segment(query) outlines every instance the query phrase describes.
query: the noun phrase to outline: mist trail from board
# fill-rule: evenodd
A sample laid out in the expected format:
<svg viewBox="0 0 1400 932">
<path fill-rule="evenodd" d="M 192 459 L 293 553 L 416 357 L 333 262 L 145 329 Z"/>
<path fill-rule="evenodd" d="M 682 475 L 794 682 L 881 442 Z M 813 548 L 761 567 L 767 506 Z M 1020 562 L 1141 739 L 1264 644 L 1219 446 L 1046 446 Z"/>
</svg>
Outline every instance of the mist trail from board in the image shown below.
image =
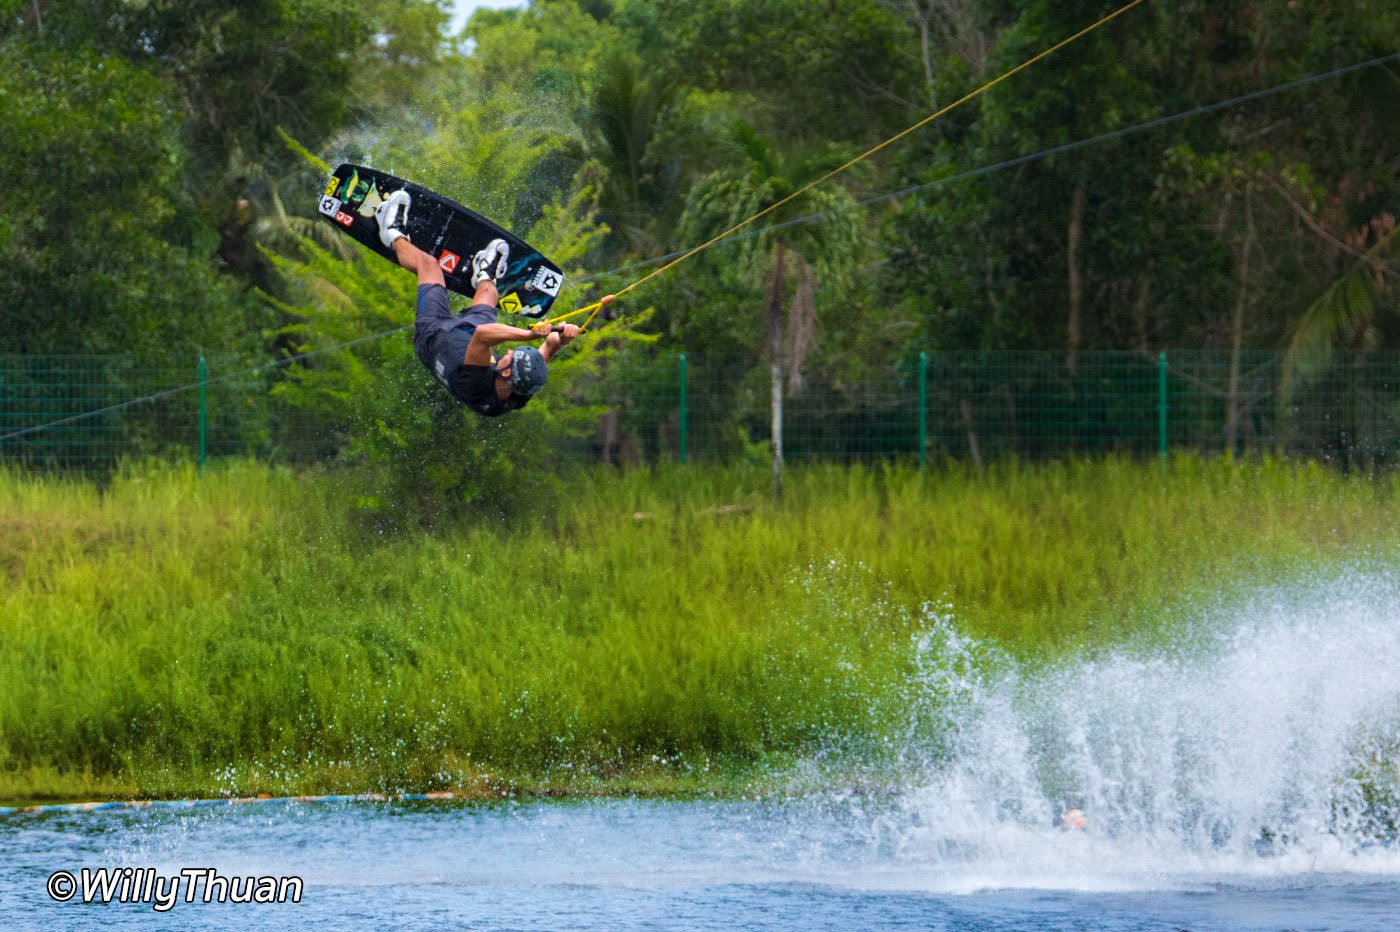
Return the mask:
<svg viewBox="0 0 1400 932">
<path fill-rule="evenodd" d="M 1400 875 L 1400 583 L 1383 573 L 1354 573 L 1272 592 L 1190 626 L 1176 649 L 1115 654 L 1038 673 L 1020 671 L 952 632 L 952 625 L 935 624 L 918 645 L 919 673 L 911 680 L 909 727 L 900 752 L 917 766 L 894 805 L 852 800 L 851 841 L 890 865 L 928 868 L 939 886 L 1080 886 L 1097 889 L 1138 888 L 1204 875 L 1278 875 L 1307 871 Z M 1083 809 L 1087 827 L 1068 831 L 1058 825 L 1067 809 Z"/>
</svg>

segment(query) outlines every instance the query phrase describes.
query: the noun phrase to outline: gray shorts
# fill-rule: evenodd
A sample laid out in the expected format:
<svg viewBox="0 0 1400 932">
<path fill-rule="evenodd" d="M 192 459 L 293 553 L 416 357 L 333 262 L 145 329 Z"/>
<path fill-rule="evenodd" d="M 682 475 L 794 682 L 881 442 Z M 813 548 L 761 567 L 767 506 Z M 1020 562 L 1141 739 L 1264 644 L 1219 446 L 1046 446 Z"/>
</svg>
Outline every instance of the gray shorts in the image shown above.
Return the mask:
<svg viewBox="0 0 1400 932">
<path fill-rule="evenodd" d="M 474 305 L 459 315 L 451 314 L 447 290 L 442 285 L 428 284 L 419 286 L 417 311 L 414 330 L 414 348 L 419 361 L 441 380 L 463 363 L 466 349 L 477 326 L 497 321 L 497 309 L 488 305 Z"/>
</svg>

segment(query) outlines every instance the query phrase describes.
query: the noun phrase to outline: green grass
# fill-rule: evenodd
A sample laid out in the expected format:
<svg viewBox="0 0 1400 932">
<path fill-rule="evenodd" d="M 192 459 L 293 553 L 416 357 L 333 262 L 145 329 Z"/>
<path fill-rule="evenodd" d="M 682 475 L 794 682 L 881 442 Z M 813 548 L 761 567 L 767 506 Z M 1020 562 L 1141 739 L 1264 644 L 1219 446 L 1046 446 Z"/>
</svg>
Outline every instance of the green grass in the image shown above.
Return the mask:
<svg viewBox="0 0 1400 932">
<path fill-rule="evenodd" d="M 1349 480 L 1319 466 L 1181 458 L 1168 466 L 1116 461 L 968 470 L 817 468 L 790 471 L 782 503 L 772 502 L 763 472 L 689 467 L 597 475 L 559 502 L 516 505 L 517 519 L 432 531 L 381 532 L 355 512 L 337 474 L 302 474 L 237 462 L 197 475 L 191 467 L 134 467 L 101 491 L 91 484 L 0 472 L 0 799 L 442 789 L 493 793 L 732 792 L 825 747 L 878 742 L 901 721 L 917 634 L 949 611 L 962 631 L 1028 661 L 1051 661 L 1065 653 L 1171 638 L 1173 621 L 1194 596 L 1236 590 L 1400 541 L 1395 481 Z"/>
</svg>

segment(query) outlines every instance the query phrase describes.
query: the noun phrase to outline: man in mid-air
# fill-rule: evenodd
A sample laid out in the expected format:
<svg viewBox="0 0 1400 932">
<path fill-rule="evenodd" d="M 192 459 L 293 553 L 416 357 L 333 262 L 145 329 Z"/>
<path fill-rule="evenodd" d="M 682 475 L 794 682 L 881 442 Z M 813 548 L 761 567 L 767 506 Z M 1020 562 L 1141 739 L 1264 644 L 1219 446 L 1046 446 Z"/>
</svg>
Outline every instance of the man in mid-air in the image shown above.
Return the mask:
<svg viewBox="0 0 1400 932">
<path fill-rule="evenodd" d="M 578 336 L 580 328 L 569 323 L 556 329 L 543 322 L 527 330 L 496 322 L 498 295 L 495 280 L 506 272 L 509 255 L 508 243 L 496 238 L 473 257 L 471 284 L 476 289 L 469 309 L 458 315 L 451 314 L 444 275 L 436 259 L 409 241 L 407 219 L 412 200 L 407 190 L 392 193 L 374 210 L 382 243 L 393 250 L 399 264 L 417 274 L 418 286 L 414 341 L 416 356 L 456 400 L 482 416 L 496 417 L 525 406 L 546 381 L 548 363 L 555 353 Z M 515 347 L 496 357 L 494 349 L 504 343 L 542 340 L 539 350 L 532 346 Z"/>
</svg>

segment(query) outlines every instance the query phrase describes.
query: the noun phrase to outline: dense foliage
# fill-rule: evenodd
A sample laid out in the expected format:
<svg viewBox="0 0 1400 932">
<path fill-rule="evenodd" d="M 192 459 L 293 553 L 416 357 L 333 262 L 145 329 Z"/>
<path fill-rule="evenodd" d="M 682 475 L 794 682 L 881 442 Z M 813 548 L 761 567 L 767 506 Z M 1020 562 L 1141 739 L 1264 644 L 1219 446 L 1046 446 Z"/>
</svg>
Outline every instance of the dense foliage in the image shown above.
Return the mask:
<svg viewBox="0 0 1400 932">
<path fill-rule="evenodd" d="M 539 237 L 553 210 L 569 212 L 579 234 L 564 261 L 595 284 L 563 295 L 577 305 L 636 280 L 656 258 L 694 245 L 944 106 L 1117 7 L 1099 0 L 531 0 L 515 10 L 476 12 L 460 36 L 444 35 L 446 13 L 432 0 L 258 0 L 252 3 L 5 0 L 0 6 L 0 154 L 9 202 L 0 223 L 0 353 L 224 353 L 252 365 L 408 323 L 410 303 L 339 306 L 337 325 L 325 324 L 327 287 L 352 293 L 354 279 L 381 275 L 313 218 L 319 160 L 366 159 L 474 205 L 514 229 Z M 1400 203 L 1400 65 L 1395 60 L 1139 131 L 1138 125 L 1390 54 L 1400 47 L 1400 8 L 1388 0 L 1304 4 L 1291 0 L 1147 3 L 627 296 L 617 310 L 652 342 L 627 342 L 581 366 L 591 374 L 551 403 L 598 404 L 626 415 L 629 391 L 645 392 L 680 349 L 730 358 L 759 381 L 776 354 L 790 393 L 818 388 L 839 398 L 872 357 L 896 366 L 927 349 L 1051 349 L 1074 371 L 1079 353 L 1101 349 L 1400 348 L 1395 222 Z M 399 373 L 341 383 L 339 415 L 290 368 L 291 394 L 349 437 L 367 411 L 426 442 L 444 423 L 424 421 L 424 390 L 398 391 Z M 399 349 L 368 349 L 396 368 L 413 364 Z M 1048 148 L 1094 142 L 1040 158 Z"/>
</svg>

